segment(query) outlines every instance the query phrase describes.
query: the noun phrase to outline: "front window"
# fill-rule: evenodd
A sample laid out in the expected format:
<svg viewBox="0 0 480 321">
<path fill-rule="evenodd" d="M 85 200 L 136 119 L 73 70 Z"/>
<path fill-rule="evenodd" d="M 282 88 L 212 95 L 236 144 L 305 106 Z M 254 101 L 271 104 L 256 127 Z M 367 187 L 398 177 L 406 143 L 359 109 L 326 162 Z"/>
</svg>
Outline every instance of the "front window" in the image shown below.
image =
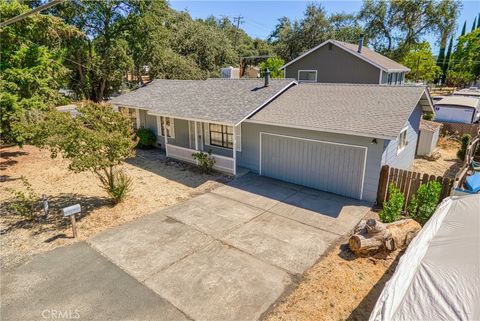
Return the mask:
<svg viewBox="0 0 480 321">
<path fill-rule="evenodd" d="M 397 154 L 404 150 L 408 143 L 407 138 L 407 129 L 409 128 L 404 128 L 400 134 L 399 133 L 398 139 Z"/>
<path fill-rule="evenodd" d="M 233 147 L 233 127 L 224 125 L 216 124 L 209 124 L 210 145 L 232 149 Z"/>
<path fill-rule="evenodd" d="M 298 77 L 299 81 L 308 82 L 316 82 L 317 80 L 317 71 L 315 70 L 300 70 L 298 73 Z"/>
<path fill-rule="evenodd" d="M 169 117 L 160 117 L 161 132 L 161 136 L 164 136 L 165 138 L 165 129 L 166 131 L 167 137 L 169 137 L 174 138 L 173 119 Z"/>
</svg>

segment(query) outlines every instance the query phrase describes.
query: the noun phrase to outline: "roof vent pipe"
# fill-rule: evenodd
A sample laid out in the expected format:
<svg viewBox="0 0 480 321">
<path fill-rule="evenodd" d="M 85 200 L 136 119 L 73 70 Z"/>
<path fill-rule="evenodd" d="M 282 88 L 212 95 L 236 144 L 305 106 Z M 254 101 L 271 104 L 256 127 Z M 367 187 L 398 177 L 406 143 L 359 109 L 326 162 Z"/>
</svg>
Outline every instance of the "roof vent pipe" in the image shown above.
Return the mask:
<svg viewBox="0 0 480 321">
<path fill-rule="evenodd" d="M 265 74 L 265 82 L 264 86 L 267 87 L 269 86 L 270 73 L 271 73 L 269 69 L 267 68 L 266 67 Z"/>
<path fill-rule="evenodd" d="M 364 35 L 362 34 L 361 34 L 359 39 L 358 46 L 358 53 L 361 53 L 362 51 L 364 39 Z"/>
</svg>

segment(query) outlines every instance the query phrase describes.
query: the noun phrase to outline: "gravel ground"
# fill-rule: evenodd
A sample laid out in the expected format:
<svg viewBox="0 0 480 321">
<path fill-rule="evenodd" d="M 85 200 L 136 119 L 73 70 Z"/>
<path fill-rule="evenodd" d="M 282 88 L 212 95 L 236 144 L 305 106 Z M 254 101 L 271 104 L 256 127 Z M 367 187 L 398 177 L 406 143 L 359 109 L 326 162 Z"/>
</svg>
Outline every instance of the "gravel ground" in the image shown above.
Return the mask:
<svg viewBox="0 0 480 321">
<path fill-rule="evenodd" d="M 23 148 L 11 147 L 1 149 L 0 175 L 2 188 L 0 190 L 0 222 L 1 268 L 8 269 L 24 262 L 32 255 L 83 240 L 105 229 L 131 221 L 222 185 L 229 177 L 217 173 L 210 175 L 200 174 L 197 169 L 189 165 L 166 160 L 164 154 L 157 150 L 137 150 L 137 156 L 121 166 L 133 180 L 133 189 L 124 202 L 114 206 L 100 186 L 97 177 L 91 173 L 74 173 L 68 170 L 68 161 L 59 158 L 51 159 L 48 151 L 29 146 Z M 38 195 L 45 194 L 49 197 L 50 215 L 48 222 L 39 221 L 35 222 L 28 221 L 24 217 L 12 214 L 8 204 L 12 201 L 12 193 L 7 189 L 24 190 L 20 177 L 25 177 Z M 69 220 L 63 219 L 59 209 L 79 202 L 82 207 L 82 215 L 77 219 L 78 238 L 73 240 Z"/>
</svg>

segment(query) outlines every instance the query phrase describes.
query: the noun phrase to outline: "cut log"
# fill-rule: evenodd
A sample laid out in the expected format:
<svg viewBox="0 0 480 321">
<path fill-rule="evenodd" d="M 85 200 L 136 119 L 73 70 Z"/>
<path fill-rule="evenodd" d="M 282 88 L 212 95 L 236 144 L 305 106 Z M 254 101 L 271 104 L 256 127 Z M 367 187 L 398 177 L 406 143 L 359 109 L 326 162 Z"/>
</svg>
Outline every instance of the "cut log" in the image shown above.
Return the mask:
<svg viewBox="0 0 480 321">
<path fill-rule="evenodd" d="M 408 246 L 411 241 L 421 229 L 421 225 L 413 219 L 406 219 L 398 221 L 388 224 L 387 228 L 391 234 L 393 242 L 393 249 L 391 250 L 400 249 Z"/>
<path fill-rule="evenodd" d="M 350 249 L 357 255 L 371 255 L 379 252 L 386 251 L 388 252 L 408 246 L 409 243 L 422 227 L 416 221 L 409 219 L 399 221 L 389 224 L 385 224 L 375 220 L 371 219 L 369 220 L 362 220 L 355 229 L 355 234 L 350 237 L 349 242 Z"/>
<path fill-rule="evenodd" d="M 381 251 L 384 245 L 384 241 L 382 237 L 369 237 L 368 235 L 360 234 L 356 234 L 349 238 L 349 246 L 352 251 L 353 252 L 358 255 L 367 255 Z"/>
</svg>

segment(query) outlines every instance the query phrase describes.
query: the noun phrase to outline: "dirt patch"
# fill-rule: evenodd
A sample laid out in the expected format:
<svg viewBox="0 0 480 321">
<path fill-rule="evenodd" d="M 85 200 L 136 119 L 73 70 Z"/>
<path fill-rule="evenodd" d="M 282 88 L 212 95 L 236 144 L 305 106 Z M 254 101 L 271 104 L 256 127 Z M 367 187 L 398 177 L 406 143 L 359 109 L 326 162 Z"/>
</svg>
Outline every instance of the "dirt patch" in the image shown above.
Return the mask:
<svg viewBox="0 0 480 321">
<path fill-rule="evenodd" d="M 463 163 L 457 158 L 456 154 L 460 147 L 460 143 L 456 139 L 440 137 L 438 144 L 438 151 L 441 156 L 439 159 L 432 161 L 422 158 L 418 158 L 414 160 L 411 170 L 416 172 L 432 174 L 434 175 L 447 177 L 453 179 L 461 167 Z"/>
<path fill-rule="evenodd" d="M 367 320 L 385 284 L 392 276 L 400 256 L 399 252 L 391 253 L 386 259 L 358 258 L 349 250 L 347 244 L 341 244 L 336 247 L 324 258 L 306 272 L 303 280 L 295 290 L 281 302 L 276 305 L 271 313 L 265 317 L 267 321 L 298 321 L 320 320 L 324 321 L 353 320 L 363 321 Z"/>
<path fill-rule="evenodd" d="M 114 206 L 100 186 L 97 177 L 91 173 L 73 173 L 68 170 L 68 161 L 61 159 L 51 159 L 48 151 L 29 146 L 23 148 L 11 147 L 1 149 L 1 159 L 0 168 L 1 180 L 0 201 L 2 205 L 0 209 L 0 220 L 1 268 L 8 268 L 24 262 L 30 255 L 46 251 L 78 241 L 83 240 L 105 229 L 125 223 L 215 188 L 230 179 L 226 176 L 218 173 L 210 175 L 202 174 L 192 166 L 168 160 L 159 150 L 137 151 L 137 156 L 121 166 L 133 180 L 133 190 L 124 202 Z M 12 215 L 8 205 L 12 200 L 12 195 L 7 189 L 23 190 L 20 176 L 26 177 L 37 194 L 45 194 L 49 197 L 50 216 L 48 221 L 34 224 L 17 215 Z M 77 203 L 82 205 L 82 213 L 77 221 L 79 237 L 73 240 L 69 220 L 62 218 L 60 208 Z"/>
</svg>

